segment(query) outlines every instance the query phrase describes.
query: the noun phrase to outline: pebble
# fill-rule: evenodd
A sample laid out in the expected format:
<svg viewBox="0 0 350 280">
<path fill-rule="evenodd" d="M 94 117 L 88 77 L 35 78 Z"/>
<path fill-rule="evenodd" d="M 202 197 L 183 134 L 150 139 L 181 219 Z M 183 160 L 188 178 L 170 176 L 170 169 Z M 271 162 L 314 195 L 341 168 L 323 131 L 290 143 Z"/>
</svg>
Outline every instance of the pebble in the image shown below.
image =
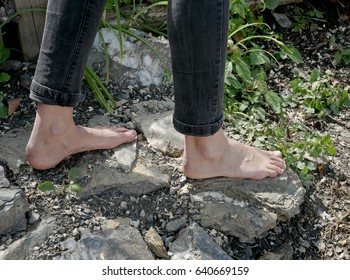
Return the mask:
<svg viewBox="0 0 350 280">
<path fill-rule="evenodd" d="M 33 251 L 37 251 L 41 248 L 37 246 L 36 246 L 34 248 L 33 246 Z"/>
<path fill-rule="evenodd" d="M 144 210 L 141 210 L 139 214 L 140 217 L 142 218 L 146 217 L 144 216 L 146 215 Z"/>
<path fill-rule="evenodd" d="M 40 218 L 40 215 L 39 214 L 34 212 L 30 212 L 29 216 L 27 220 L 28 224 L 32 225 L 36 223 Z"/>
<path fill-rule="evenodd" d="M 80 235 L 80 231 L 76 228 L 75 228 L 72 233 L 74 235 L 72 236 L 76 236 Z"/>
<path fill-rule="evenodd" d="M 120 206 L 120 209 L 126 210 L 127 208 L 127 202 L 125 201 L 123 201 L 121 202 L 119 208 Z"/>
<path fill-rule="evenodd" d="M 166 224 L 166 230 L 170 232 L 175 232 L 179 230 L 185 226 L 187 222 L 187 217 L 184 216 L 178 219 L 173 220 Z"/>
</svg>

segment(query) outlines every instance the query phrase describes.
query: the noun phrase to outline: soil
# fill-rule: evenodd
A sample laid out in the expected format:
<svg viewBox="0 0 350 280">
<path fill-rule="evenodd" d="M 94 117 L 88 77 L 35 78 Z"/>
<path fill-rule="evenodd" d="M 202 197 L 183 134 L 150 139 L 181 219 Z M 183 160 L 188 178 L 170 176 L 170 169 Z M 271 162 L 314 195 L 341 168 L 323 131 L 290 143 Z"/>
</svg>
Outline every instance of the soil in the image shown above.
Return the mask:
<svg viewBox="0 0 350 280">
<path fill-rule="evenodd" d="M 321 120 L 309 119 L 305 120 L 305 125 L 323 133 L 329 133 L 338 152 L 327 160 L 314 174 L 313 182 L 305 187 L 307 192 L 299 214 L 289 221 L 280 223 L 277 227 L 267 232 L 265 237 L 252 244 L 239 242 L 237 238 L 208 229 L 208 232 L 223 249 L 234 259 L 258 259 L 268 252 L 274 251 L 287 243 L 293 248 L 293 259 L 350 259 L 350 114 L 349 107 L 340 113 Z M 59 242 L 73 235 L 74 226 L 68 216 L 62 215 L 62 211 L 76 207 L 89 209 L 88 213 L 89 219 L 97 222 L 100 215 L 109 218 L 120 216 L 126 216 L 138 221 L 141 211 L 155 214 L 155 218 L 137 225 L 143 235 L 150 225 L 154 225 L 165 240 L 172 241 L 171 236 L 166 236 L 162 229 L 169 217 L 156 206 L 160 204 L 174 214 L 181 216 L 185 212 L 184 202 L 170 191 L 182 185 L 185 179 L 179 170 L 173 169 L 172 174 L 171 187 L 138 198 L 123 194 L 117 191 L 109 191 L 89 200 L 83 201 L 73 195 L 68 197 L 63 193 L 42 194 L 36 189 L 37 183 L 48 179 L 59 185 L 67 181 L 67 170 L 73 167 L 81 155 L 75 155 L 65 160 L 57 167 L 48 171 L 35 171 L 25 164 L 21 166 L 20 173 L 15 175 L 7 168 L 6 175 L 12 185 L 21 187 L 25 190 L 32 210 L 43 216 L 48 214 L 56 216 L 60 225 L 46 243 L 33 254 L 32 259 L 51 259 L 60 254 Z M 301 32 L 297 33 L 280 27 L 270 15 L 269 22 L 279 32 L 283 34 L 284 41 L 291 43 L 303 54 L 304 64 L 294 64 L 290 62 L 274 70 L 270 75 L 269 86 L 277 93 L 289 88 L 289 82 L 292 78 L 292 70 L 296 67 L 308 72 L 317 66 L 323 74 L 327 69 L 333 70 L 338 81 L 350 88 L 350 66 L 335 66 L 333 56 L 337 49 L 350 48 L 350 35 L 349 6 L 334 5 L 330 2 L 311 1 L 315 7 L 324 13 L 323 19 L 314 21 Z M 34 122 L 35 105 L 28 97 L 28 90 L 20 84 L 24 74 L 33 75 L 35 64 L 25 62 L 21 70 L 10 72 L 11 79 L 2 90 L 8 99 L 23 98 L 20 106 L 12 116 L 0 122 L 0 134 L 13 128 L 30 126 Z M 172 98 L 172 88 L 159 88 L 155 87 L 141 90 L 137 88 L 124 89 L 114 82 L 108 87 L 117 99 L 129 99 L 128 103 L 124 104 L 118 113 L 119 117 L 114 121 L 126 127 L 129 120 L 122 110 L 134 102 L 153 99 Z M 92 116 L 105 113 L 91 94 L 87 94 L 87 98 L 75 112 L 75 117 L 78 124 L 85 124 Z M 175 159 L 168 158 L 155 151 L 148 149 L 149 156 L 157 160 L 173 162 Z M 275 11 L 289 15 L 293 13 L 294 4 L 279 8 Z M 7 240 L 15 240 L 21 237 L 21 232 L 1 237 L 1 243 Z M 114 207 L 124 201 L 128 202 L 128 211 Z M 140 144 L 147 148 L 145 140 L 139 139 Z M 225 123 L 225 130 L 230 131 L 229 123 Z M 84 84 L 83 91 L 88 93 L 89 89 Z"/>
</svg>

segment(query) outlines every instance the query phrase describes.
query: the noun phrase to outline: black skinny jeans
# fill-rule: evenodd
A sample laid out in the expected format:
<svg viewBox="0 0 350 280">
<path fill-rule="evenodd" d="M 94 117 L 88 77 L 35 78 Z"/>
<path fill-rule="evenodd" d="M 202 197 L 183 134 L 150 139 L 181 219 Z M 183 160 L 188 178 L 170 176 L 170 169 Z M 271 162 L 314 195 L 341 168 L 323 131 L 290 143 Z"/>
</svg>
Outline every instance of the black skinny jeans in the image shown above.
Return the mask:
<svg viewBox="0 0 350 280">
<path fill-rule="evenodd" d="M 221 128 L 223 120 L 223 92 L 228 30 L 229 0 L 169 0 L 168 11 L 168 33 L 171 51 L 173 77 L 175 96 L 175 109 L 173 119 L 175 129 L 184 135 L 201 136 L 208 136 L 214 134 Z M 85 96 L 80 92 L 84 70 L 88 54 L 95 37 L 106 2 L 105 0 L 49 0 L 48 4 L 44 34 L 35 75 L 31 87 L 30 97 L 34 100 L 43 104 L 75 107 Z"/>
</svg>

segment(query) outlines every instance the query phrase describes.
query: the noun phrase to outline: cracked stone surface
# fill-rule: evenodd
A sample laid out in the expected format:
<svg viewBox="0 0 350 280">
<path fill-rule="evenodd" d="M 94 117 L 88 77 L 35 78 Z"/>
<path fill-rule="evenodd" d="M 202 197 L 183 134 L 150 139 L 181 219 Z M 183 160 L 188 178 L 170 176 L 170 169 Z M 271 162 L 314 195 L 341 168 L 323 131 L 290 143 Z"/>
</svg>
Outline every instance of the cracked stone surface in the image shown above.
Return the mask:
<svg viewBox="0 0 350 280">
<path fill-rule="evenodd" d="M 301 204 L 304 200 L 305 190 L 297 175 L 291 171 L 287 171 L 282 175 L 275 178 L 267 178 L 263 180 L 245 180 L 220 178 L 198 181 L 192 181 L 189 190 L 196 214 L 193 217 L 201 226 L 218 229 L 227 234 L 238 237 L 243 242 L 250 242 L 255 238 L 259 238 L 268 230 L 276 226 L 278 222 L 287 220 L 299 213 Z"/>
</svg>

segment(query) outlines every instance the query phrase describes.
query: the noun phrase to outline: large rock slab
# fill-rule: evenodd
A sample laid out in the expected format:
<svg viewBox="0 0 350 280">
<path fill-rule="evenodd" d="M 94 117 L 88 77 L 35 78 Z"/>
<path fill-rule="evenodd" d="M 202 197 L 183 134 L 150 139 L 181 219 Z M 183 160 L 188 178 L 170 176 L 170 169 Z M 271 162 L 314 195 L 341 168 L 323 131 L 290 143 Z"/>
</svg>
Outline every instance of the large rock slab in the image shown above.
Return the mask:
<svg viewBox="0 0 350 280">
<path fill-rule="evenodd" d="M 31 128 L 19 128 L 17 129 L 13 129 L 0 136 L 0 160 L 6 163 L 9 168 L 14 172 L 17 173 L 19 170 L 20 165 L 26 163 L 25 154 L 25 148 L 31 133 Z"/>
<path fill-rule="evenodd" d="M 0 235 L 1 235 L 17 231 L 24 230 L 27 228 L 27 220 L 25 215 L 29 210 L 29 206 L 24 193 L 21 189 L 15 188 L 2 188 L 0 192 Z"/>
<path fill-rule="evenodd" d="M 135 125 L 144 135 L 150 145 L 157 150 L 161 151 L 163 154 L 174 157 L 180 157 L 184 148 L 184 139 L 183 135 L 176 131 L 173 126 L 172 120 L 173 116 L 173 112 L 172 108 L 174 107 L 173 101 L 157 101 L 152 101 L 142 102 L 132 107 L 132 110 L 137 113 L 132 119 Z"/>
<path fill-rule="evenodd" d="M 17 240 L 10 245 L 5 251 L 0 251 L 0 260 L 24 260 L 30 258 L 34 251 L 34 247 L 42 245 L 49 237 L 53 232 L 55 224 L 55 217 L 45 217 L 40 223 L 37 227 L 33 229 L 23 237 L 21 239 Z"/>
<path fill-rule="evenodd" d="M 169 185 L 170 179 L 170 174 L 166 174 L 161 170 L 160 166 L 155 163 L 150 159 L 142 157 L 135 160 L 133 154 L 136 153 L 134 144 L 129 144 L 116 149 L 113 154 L 106 158 L 100 154 L 94 154 L 90 153 L 83 156 L 80 160 L 77 165 L 82 171 L 82 174 L 89 173 L 89 178 L 84 185 L 83 191 L 80 196 L 83 198 L 87 198 L 93 195 L 97 195 L 104 191 L 112 189 L 116 189 L 123 193 L 137 195 L 147 194 L 155 190 L 163 188 Z M 125 156 L 121 155 L 124 150 Z M 129 160 L 120 161 L 126 158 Z M 118 160 L 116 157 L 116 152 L 118 155 Z"/>
<path fill-rule="evenodd" d="M 161 38 L 156 38 L 142 32 L 135 30 L 131 31 L 141 38 L 154 48 L 157 52 L 152 51 L 147 45 L 131 36 L 122 34 L 123 56 L 121 59 L 119 39 L 115 32 L 107 27 L 100 30 L 107 48 L 107 52 L 110 58 L 110 66 L 109 70 L 111 79 L 117 81 L 123 86 L 136 85 L 143 87 L 147 87 L 153 84 L 158 86 L 165 83 L 170 74 L 170 50 L 168 40 Z M 89 63 L 104 65 L 105 59 L 103 43 L 99 35 L 97 35 L 89 56 Z"/>
<path fill-rule="evenodd" d="M 268 178 L 261 180 L 245 180 L 222 178 L 218 178 L 206 180 L 191 181 L 190 196 L 193 207 L 192 211 L 194 219 L 203 227 L 217 229 L 228 235 L 232 235 L 237 237 L 243 242 L 250 242 L 257 238 L 261 237 L 265 232 L 274 227 L 278 222 L 287 220 L 299 213 L 301 205 L 304 199 L 305 190 L 301 182 L 296 174 L 287 170 L 284 174 L 274 178 Z"/>
<path fill-rule="evenodd" d="M 153 256 L 138 230 L 130 226 L 131 219 L 125 218 L 118 218 L 114 220 L 107 220 L 99 232 L 92 233 L 87 230 L 81 230 L 81 239 L 77 242 L 71 239 L 61 243 L 61 246 L 66 252 L 62 254 L 61 259 L 70 260 L 154 260 Z"/>
<path fill-rule="evenodd" d="M 172 255 L 172 260 L 232 260 L 232 258 L 225 253 L 213 240 L 205 231 L 205 230 L 195 223 L 192 223 L 191 225 L 181 231 L 178 237 L 171 246 L 169 251 Z"/>
</svg>

